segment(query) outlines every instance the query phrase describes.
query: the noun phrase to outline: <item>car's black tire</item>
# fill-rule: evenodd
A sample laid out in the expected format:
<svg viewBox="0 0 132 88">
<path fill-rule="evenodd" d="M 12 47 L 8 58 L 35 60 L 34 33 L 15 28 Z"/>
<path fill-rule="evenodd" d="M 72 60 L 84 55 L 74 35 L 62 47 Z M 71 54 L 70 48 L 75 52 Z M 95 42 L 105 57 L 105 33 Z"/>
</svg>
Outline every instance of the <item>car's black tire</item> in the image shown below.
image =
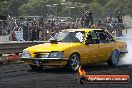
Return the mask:
<svg viewBox="0 0 132 88">
<path fill-rule="evenodd" d="M 111 55 L 108 61 L 107 61 L 109 66 L 117 66 L 119 59 L 119 52 L 116 50 L 114 50 Z"/>
<path fill-rule="evenodd" d="M 40 70 L 44 67 L 41 65 L 31 65 L 30 63 L 29 67 L 30 66 L 32 70 Z"/>
<path fill-rule="evenodd" d="M 69 58 L 68 63 L 67 61 L 67 66 L 68 70 L 73 71 L 77 71 L 80 65 L 80 57 L 78 53 L 73 53 Z"/>
</svg>

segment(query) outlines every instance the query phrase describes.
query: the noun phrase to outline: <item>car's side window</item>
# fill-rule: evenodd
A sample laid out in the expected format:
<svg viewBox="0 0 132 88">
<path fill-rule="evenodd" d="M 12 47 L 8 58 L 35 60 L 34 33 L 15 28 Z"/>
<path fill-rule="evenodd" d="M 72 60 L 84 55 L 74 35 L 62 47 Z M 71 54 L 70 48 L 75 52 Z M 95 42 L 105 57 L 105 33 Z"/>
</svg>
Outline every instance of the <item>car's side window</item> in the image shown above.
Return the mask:
<svg viewBox="0 0 132 88">
<path fill-rule="evenodd" d="M 86 40 L 86 45 L 91 44 L 97 44 L 98 42 L 96 34 L 92 31 L 88 33 Z"/>
<path fill-rule="evenodd" d="M 63 41 L 72 42 L 80 42 L 80 41 L 76 36 L 75 38 L 75 33 L 74 32 L 70 32 L 64 39 Z"/>
<path fill-rule="evenodd" d="M 106 31 L 104 32 L 106 32 L 107 40 L 110 42 L 115 42 L 115 41 L 111 35 Z"/>
<path fill-rule="evenodd" d="M 96 34 L 98 38 L 100 43 L 109 43 L 109 39 L 108 41 L 107 38 L 106 34 L 103 30 L 99 30 L 95 32 L 97 33 Z"/>
</svg>

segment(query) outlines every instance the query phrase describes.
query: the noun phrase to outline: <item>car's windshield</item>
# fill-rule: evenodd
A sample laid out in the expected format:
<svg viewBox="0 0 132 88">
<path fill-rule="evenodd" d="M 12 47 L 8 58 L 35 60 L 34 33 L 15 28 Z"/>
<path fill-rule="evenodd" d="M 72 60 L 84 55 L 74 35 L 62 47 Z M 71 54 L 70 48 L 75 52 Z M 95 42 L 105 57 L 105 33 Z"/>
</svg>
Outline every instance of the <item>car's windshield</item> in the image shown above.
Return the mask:
<svg viewBox="0 0 132 88">
<path fill-rule="evenodd" d="M 75 32 L 63 32 L 57 33 L 54 37 L 54 39 L 58 40 L 56 41 L 69 42 L 83 42 L 84 41 L 85 33 L 86 32 L 80 31 L 82 32 L 78 31 L 77 31 Z"/>
</svg>

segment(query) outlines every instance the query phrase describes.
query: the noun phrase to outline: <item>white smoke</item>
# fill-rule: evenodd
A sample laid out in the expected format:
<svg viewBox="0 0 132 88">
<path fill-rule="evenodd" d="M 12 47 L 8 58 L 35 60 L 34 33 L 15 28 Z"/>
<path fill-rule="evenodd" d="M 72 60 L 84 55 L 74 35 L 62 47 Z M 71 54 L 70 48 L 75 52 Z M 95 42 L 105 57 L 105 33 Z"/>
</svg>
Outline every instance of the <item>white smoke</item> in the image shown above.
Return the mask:
<svg viewBox="0 0 132 88">
<path fill-rule="evenodd" d="M 132 35 L 130 34 L 126 34 L 128 35 L 124 38 L 121 39 L 127 43 L 127 47 L 128 53 L 127 53 L 123 55 L 122 54 L 118 63 L 118 65 L 132 65 Z M 132 32 L 132 29 L 128 29 L 131 30 Z"/>
</svg>

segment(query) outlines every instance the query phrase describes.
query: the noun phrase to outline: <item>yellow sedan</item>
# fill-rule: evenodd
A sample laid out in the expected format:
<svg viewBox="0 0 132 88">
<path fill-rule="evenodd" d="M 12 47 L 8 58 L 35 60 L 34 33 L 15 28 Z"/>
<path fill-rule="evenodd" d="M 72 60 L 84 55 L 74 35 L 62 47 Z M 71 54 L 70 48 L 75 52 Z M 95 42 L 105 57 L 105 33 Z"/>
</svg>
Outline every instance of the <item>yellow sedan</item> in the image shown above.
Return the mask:
<svg viewBox="0 0 132 88">
<path fill-rule="evenodd" d="M 119 59 L 119 55 L 122 54 L 127 53 L 127 45 L 125 42 L 117 40 L 115 40 L 111 34 L 107 31 L 100 29 L 66 29 L 68 30 L 64 30 L 58 33 L 53 37 L 46 43 L 37 45 L 24 49 L 23 52 L 21 59 L 23 60 L 25 64 L 29 64 L 30 67 L 35 70 L 41 69 L 42 67 L 47 65 L 50 66 L 67 66 L 67 68 L 74 71 L 78 69 L 80 65 L 84 65 L 93 63 L 102 62 L 108 62 L 108 65 L 115 66 L 117 65 Z"/>
</svg>

